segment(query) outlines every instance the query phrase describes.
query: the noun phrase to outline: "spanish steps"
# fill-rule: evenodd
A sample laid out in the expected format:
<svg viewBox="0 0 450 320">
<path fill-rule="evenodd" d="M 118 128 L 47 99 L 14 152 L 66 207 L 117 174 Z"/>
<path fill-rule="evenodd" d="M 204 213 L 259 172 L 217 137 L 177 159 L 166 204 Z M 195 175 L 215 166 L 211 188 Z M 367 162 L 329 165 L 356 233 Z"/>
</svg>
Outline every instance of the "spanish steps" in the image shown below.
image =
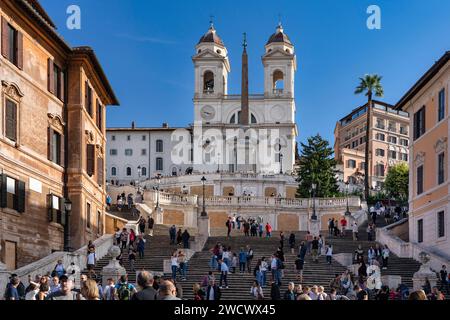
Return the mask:
<svg viewBox="0 0 450 320">
<path fill-rule="evenodd" d="M 273 232 L 271 238 L 261 237 L 244 237 L 242 230 L 237 229 L 232 230 L 231 237 L 226 237 L 226 229 L 223 235 L 209 237 L 202 251 L 195 253 L 188 262 L 187 279 L 183 281 L 177 276 L 183 290 L 183 299 L 193 299 L 193 283 L 201 283 L 202 278 L 210 271 L 211 250 L 217 242 L 231 247 L 232 252 L 238 253 L 240 248 L 250 245 L 254 252 L 254 257 L 251 267 L 252 272 L 239 273 L 239 266 L 234 274 L 230 272 L 228 276 L 228 289 L 222 289 L 222 300 L 251 300 L 250 289 L 254 279 L 253 270 L 258 259 L 264 257 L 269 258 L 277 249 L 280 244 L 279 232 Z M 169 259 L 175 249 L 181 249 L 182 245 L 169 245 L 168 226 L 156 225 L 153 237 L 145 235 L 146 243 L 144 259 L 137 258 L 135 264 L 135 270 L 150 270 L 156 272 L 163 272 L 163 260 Z M 345 267 L 333 259 L 331 265 L 327 264 L 323 255 L 319 257 L 319 263 L 314 263 L 309 253 L 305 260 L 302 285 L 323 285 L 328 292 L 330 282 L 336 274 L 344 273 Z M 359 240 L 353 242 L 351 231 L 347 231 L 344 237 L 328 237 L 327 231 L 323 231 L 325 242 L 333 244 L 333 253 L 354 253 L 360 243 L 365 251 L 365 258 L 367 262 L 367 250 L 377 242 L 367 241 L 366 224 L 359 227 Z M 413 287 L 412 278 L 414 273 L 418 271 L 421 264 L 410 258 L 400 258 L 391 253 L 387 270 L 381 270 L 382 275 L 400 275 L 404 284 L 410 288 Z M 289 281 L 298 284 L 294 262 L 297 257 L 299 244 L 305 238 L 306 232 L 293 232 L 296 236 L 296 247 L 293 255 L 288 244 L 289 231 L 284 231 L 286 240 L 284 246 L 285 264 L 284 274 L 280 291 L 282 295 L 286 289 Z M 127 271 L 130 283 L 135 283 L 136 273 L 131 270 L 128 258 L 128 252 L 124 250 L 123 264 Z M 100 276 L 102 268 L 108 264 L 110 257 L 105 255 L 97 264 L 95 268 L 96 274 Z M 267 271 L 267 285 L 263 288 L 265 298 L 270 300 L 270 286 L 271 274 Z M 214 271 L 216 281 L 219 285 L 220 273 Z M 376 226 L 381 227 L 385 225 L 384 221 L 379 221 Z M 170 278 L 171 274 L 165 274 L 164 278 Z M 193 235 L 196 230 L 189 230 Z M 191 237 L 192 242 L 195 237 Z"/>
</svg>

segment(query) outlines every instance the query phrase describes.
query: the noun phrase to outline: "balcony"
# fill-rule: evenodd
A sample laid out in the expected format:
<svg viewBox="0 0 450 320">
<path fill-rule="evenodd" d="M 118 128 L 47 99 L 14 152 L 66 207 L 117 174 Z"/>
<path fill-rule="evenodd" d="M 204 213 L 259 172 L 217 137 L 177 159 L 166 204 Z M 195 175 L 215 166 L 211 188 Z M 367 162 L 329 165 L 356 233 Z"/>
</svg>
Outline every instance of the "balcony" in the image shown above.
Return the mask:
<svg viewBox="0 0 450 320">
<path fill-rule="evenodd" d="M 274 95 L 278 97 L 283 95 L 284 91 L 284 89 L 273 89 L 273 95 Z"/>
<path fill-rule="evenodd" d="M 391 132 L 392 132 L 396 133 L 397 131 L 398 130 L 394 127 L 390 127 L 387 129 Z"/>
</svg>

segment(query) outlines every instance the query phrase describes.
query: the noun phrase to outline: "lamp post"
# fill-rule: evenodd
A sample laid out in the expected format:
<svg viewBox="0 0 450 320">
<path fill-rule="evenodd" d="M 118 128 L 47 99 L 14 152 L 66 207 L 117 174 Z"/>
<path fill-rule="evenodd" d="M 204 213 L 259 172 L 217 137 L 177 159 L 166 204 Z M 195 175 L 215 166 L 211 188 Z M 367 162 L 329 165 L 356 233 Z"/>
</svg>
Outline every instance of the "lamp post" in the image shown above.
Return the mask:
<svg viewBox="0 0 450 320">
<path fill-rule="evenodd" d="M 70 218 L 72 207 L 72 202 L 67 198 L 64 203 L 65 213 L 66 217 L 64 227 L 64 250 L 65 252 L 69 252 L 71 251 L 70 242 Z"/>
<path fill-rule="evenodd" d="M 283 154 L 281 153 L 279 154 L 280 166 L 280 174 L 283 174 L 283 169 L 282 165 L 283 161 Z"/>
<path fill-rule="evenodd" d="M 311 188 L 312 186 L 313 203 L 313 213 L 311 217 L 311 220 L 317 220 L 316 210 L 315 201 L 315 195 L 317 194 L 315 194 L 317 186 L 316 183 L 312 183 Z"/>
<path fill-rule="evenodd" d="M 138 173 L 138 180 L 137 187 L 139 193 L 140 190 L 140 181 L 142 170 L 141 166 L 139 166 L 137 167 Z"/>
<path fill-rule="evenodd" d="M 202 217 L 206 217 L 207 215 L 207 213 L 205 209 L 205 185 L 206 179 L 204 175 L 201 179 L 203 188 L 203 195 L 202 199 L 203 205 L 201 215 Z"/>
<path fill-rule="evenodd" d="M 349 199 L 348 195 L 349 187 L 349 181 L 347 180 L 346 184 L 345 182 L 346 188 L 345 186 L 346 190 L 346 209 L 345 216 L 350 216 L 351 214 L 351 212 L 349 210 Z"/>
<path fill-rule="evenodd" d="M 161 176 L 158 174 L 156 178 L 157 178 L 157 189 L 156 187 L 157 193 L 157 200 L 155 209 L 157 212 L 160 208 L 159 207 L 159 196 L 160 182 Z"/>
</svg>

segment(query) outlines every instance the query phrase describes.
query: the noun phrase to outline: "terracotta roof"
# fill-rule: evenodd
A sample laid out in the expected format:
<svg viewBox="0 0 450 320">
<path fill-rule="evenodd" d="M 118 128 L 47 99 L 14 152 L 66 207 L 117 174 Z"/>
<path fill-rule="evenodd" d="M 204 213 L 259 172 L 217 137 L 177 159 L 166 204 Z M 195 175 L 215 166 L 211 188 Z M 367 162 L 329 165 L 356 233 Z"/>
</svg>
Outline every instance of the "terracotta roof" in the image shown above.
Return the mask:
<svg viewBox="0 0 450 320">
<path fill-rule="evenodd" d="M 220 37 L 218 36 L 216 31 L 213 26 L 211 26 L 206 34 L 201 37 L 198 43 L 198 44 L 203 43 L 215 43 L 219 45 L 224 46 L 224 44 Z"/>
<path fill-rule="evenodd" d="M 110 106 L 111 105 L 119 105 L 119 103 L 111 86 L 108 79 L 105 74 L 102 67 L 97 58 L 93 49 L 87 46 L 83 46 L 79 47 L 75 47 L 72 49 L 73 53 L 74 54 L 86 54 L 90 59 L 95 69 L 99 76 L 101 81 L 111 100 Z"/>
<path fill-rule="evenodd" d="M 38 0 L 24 0 L 29 3 L 39 16 L 43 19 L 52 27 L 56 29 L 56 25 L 54 23 L 48 15 L 41 5 Z"/>
<path fill-rule="evenodd" d="M 277 31 L 273 34 L 271 35 L 266 45 L 272 43 L 286 43 L 292 45 L 292 44 L 288 36 L 285 34 L 281 25 L 280 24 L 277 28 Z"/>
<path fill-rule="evenodd" d="M 402 109 L 408 101 L 412 98 L 432 79 L 446 64 L 450 59 L 450 51 L 447 51 L 417 82 L 400 100 L 395 106 L 395 109 Z"/>
</svg>

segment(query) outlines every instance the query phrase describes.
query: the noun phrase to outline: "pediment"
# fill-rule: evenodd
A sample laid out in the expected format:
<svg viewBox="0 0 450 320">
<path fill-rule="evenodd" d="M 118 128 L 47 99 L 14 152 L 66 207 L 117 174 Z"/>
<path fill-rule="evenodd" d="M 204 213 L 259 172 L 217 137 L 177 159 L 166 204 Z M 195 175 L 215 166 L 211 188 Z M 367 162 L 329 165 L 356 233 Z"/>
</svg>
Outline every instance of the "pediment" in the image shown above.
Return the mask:
<svg viewBox="0 0 450 320">
<path fill-rule="evenodd" d="M 279 57 L 288 58 L 293 58 L 294 56 L 293 54 L 289 53 L 286 52 L 279 48 L 275 49 L 273 49 L 273 50 L 267 53 L 262 57 L 265 58 L 281 58 Z"/>
<path fill-rule="evenodd" d="M 226 58 L 210 49 L 206 49 L 201 52 L 193 56 L 193 59 L 204 59 L 208 58 L 221 59 L 221 60 Z"/>
</svg>

